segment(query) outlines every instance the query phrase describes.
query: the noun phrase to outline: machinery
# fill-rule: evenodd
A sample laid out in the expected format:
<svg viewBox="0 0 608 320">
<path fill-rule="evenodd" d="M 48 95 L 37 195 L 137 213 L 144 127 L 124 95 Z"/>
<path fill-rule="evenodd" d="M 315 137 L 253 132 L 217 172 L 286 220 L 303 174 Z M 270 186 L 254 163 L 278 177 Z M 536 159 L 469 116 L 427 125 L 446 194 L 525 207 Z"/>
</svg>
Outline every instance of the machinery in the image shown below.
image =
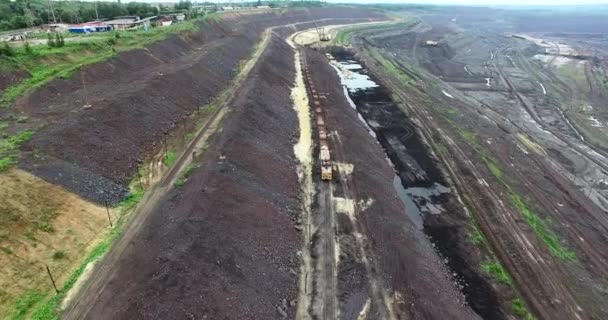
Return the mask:
<svg viewBox="0 0 608 320">
<path fill-rule="evenodd" d="M 330 154 L 329 149 L 326 145 L 322 145 L 320 148 L 319 159 L 320 157 L 321 167 L 321 179 L 324 181 L 331 181 L 332 179 L 332 166 Z"/>
<path fill-rule="evenodd" d="M 318 31 L 320 41 L 330 41 L 330 37 L 328 33 L 326 32 L 325 27 L 318 27 L 317 29 L 317 33 Z"/>
</svg>

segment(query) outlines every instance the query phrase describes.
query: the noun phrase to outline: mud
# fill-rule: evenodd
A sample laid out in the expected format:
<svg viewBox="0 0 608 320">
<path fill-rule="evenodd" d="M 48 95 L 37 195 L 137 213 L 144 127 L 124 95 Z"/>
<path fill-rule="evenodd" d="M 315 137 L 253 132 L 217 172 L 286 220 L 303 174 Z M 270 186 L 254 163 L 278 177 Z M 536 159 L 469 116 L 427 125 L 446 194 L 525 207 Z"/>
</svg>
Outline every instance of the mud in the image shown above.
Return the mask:
<svg viewBox="0 0 608 320">
<path fill-rule="evenodd" d="M 448 266 L 458 280 L 468 304 L 482 317 L 488 319 L 507 319 L 500 307 L 499 296 L 488 280 L 478 273 L 476 262 L 466 258 L 476 249 L 467 246 L 466 223 L 466 215 L 462 207 L 449 189 L 445 187 L 447 183 L 436 159 L 431 156 L 431 150 L 422 141 L 414 124 L 392 99 L 388 90 L 382 86 L 378 86 L 378 82 L 356 59 L 353 53 L 336 48 L 332 53 L 338 63 L 356 61 L 360 68 L 355 68 L 350 71 L 368 75 L 374 85 L 366 88 L 349 87 L 349 82 L 343 82 L 358 111 L 373 130 L 377 139 L 394 165 L 398 175 L 395 179 L 395 188 L 403 202 L 412 221 L 419 226 L 435 245 L 441 256 L 446 258 Z"/>
<path fill-rule="evenodd" d="M 606 249 L 601 244 L 606 235 L 606 221 L 601 197 L 604 191 L 592 182 L 605 179 L 603 166 L 606 162 L 598 143 L 588 142 L 588 134 L 582 140 L 566 122 L 581 123 L 564 109 L 564 117 L 558 111 L 572 99 L 598 99 L 599 95 L 605 96 L 604 89 L 593 80 L 597 70 L 588 67 L 571 70 L 575 76 L 564 74 L 531 59 L 539 48 L 534 48 L 529 41 L 504 38 L 505 25 L 488 26 L 479 19 L 451 21 L 454 12 L 442 16 L 424 17 L 420 26 L 397 33 L 393 30 L 377 32 L 369 41 L 361 40 L 357 51 L 369 66 L 404 104 L 409 114 L 416 119 L 427 140 L 432 141 L 451 177 L 492 247 L 494 253 L 512 276 L 514 289 L 497 288 L 505 313 L 511 313 L 508 303 L 514 296 L 513 289 L 517 290 L 535 317 L 550 319 L 604 319 L 606 314 L 604 303 L 606 259 Z M 409 70 L 416 69 L 421 81 L 404 83 L 386 74 L 367 53 L 366 49 L 377 50 L 401 68 L 400 62 Z M 547 234 L 554 234 L 563 251 L 576 253 L 576 261 L 571 261 L 552 250 L 544 235 L 534 231 L 524 209 L 514 204 L 513 195 L 518 195 L 538 220 L 546 221 Z M 443 222 L 456 228 L 436 229 L 440 237 L 446 229 L 458 237 L 446 240 L 452 243 L 466 243 L 464 223 L 468 217 L 451 217 Z M 453 55 L 421 45 L 427 35 L 441 35 L 442 42 L 452 48 Z M 491 87 L 467 81 L 466 74 L 490 78 Z M 468 248 L 461 254 L 474 265 L 480 262 L 474 248 Z M 417 67 L 429 61 L 443 64 L 439 69 Z M 488 156 L 495 161 L 500 170 L 490 167 Z M 577 84 L 575 77 L 585 77 L 590 81 Z M 437 58 L 432 56 L 431 49 L 443 53 Z M 449 66 L 461 64 L 461 71 Z M 442 91 L 449 93 L 455 98 L 446 97 Z M 434 219 L 448 215 L 435 215 Z M 600 120 L 599 112 L 593 115 Z M 523 133 L 527 141 L 521 139 Z"/>
<path fill-rule="evenodd" d="M 308 49 L 309 68 L 313 81 L 326 108 L 327 125 L 332 133 L 331 148 L 334 161 L 353 164 L 353 171 L 346 177 L 341 176 L 333 185 L 337 187 L 334 195 L 352 200 L 356 204 L 354 215 L 338 215 L 337 225 L 340 250 L 340 260 L 338 274 L 338 286 L 341 315 L 368 314 L 370 319 L 382 318 L 382 313 L 397 318 L 426 318 L 430 319 L 461 318 L 471 319 L 476 317 L 465 304 L 464 298 L 451 280 L 446 267 L 440 261 L 431 244 L 409 219 L 393 185 L 394 171 L 378 141 L 368 132 L 368 126 L 359 119 L 360 115 L 351 107 L 342 87 L 338 75 L 323 54 Z M 431 288 L 441 288 L 441 293 Z"/>
</svg>

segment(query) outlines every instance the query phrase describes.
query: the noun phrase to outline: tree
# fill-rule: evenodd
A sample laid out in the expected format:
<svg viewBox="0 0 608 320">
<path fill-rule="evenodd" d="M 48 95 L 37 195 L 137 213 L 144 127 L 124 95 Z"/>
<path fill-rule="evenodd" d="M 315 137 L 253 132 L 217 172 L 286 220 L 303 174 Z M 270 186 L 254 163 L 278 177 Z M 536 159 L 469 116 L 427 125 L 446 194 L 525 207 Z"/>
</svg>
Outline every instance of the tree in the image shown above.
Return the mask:
<svg viewBox="0 0 608 320">
<path fill-rule="evenodd" d="M 190 0 L 180 0 L 178 4 L 176 4 L 174 8 L 177 10 L 190 10 L 190 9 L 192 6 L 192 4 Z"/>
</svg>

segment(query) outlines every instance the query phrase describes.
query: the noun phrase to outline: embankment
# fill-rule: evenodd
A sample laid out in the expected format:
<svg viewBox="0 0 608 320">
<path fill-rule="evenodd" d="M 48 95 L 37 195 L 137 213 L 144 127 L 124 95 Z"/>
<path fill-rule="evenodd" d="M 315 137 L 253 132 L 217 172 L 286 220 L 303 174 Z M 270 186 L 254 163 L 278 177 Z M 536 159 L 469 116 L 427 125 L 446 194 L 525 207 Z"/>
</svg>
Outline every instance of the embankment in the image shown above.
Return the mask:
<svg viewBox="0 0 608 320">
<path fill-rule="evenodd" d="M 283 313 L 293 317 L 297 292 L 297 272 L 299 264 L 296 252 L 300 249 L 301 241 L 293 225 L 299 210 L 298 196 L 300 189 L 296 173 L 297 163 L 293 153 L 293 145 L 297 137 L 297 118 L 290 95 L 294 77 L 293 53 L 291 48 L 277 36 L 273 36 L 268 46 L 231 104 L 231 110 L 203 157 L 193 162 L 200 167 L 193 171 L 184 185 L 173 189 L 150 215 L 146 223 L 116 264 L 112 275 L 95 301 L 79 318 L 102 319 L 172 318 L 245 319 L 278 319 Z"/>
<path fill-rule="evenodd" d="M 123 53 L 105 62 L 84 68 L 68 79 L 56 79 L 28 95 L 17 100 L 11 108 L 15 112 L 27 116 L 30 121 L 18 127 L 33 129 L 35 133 L 30 142 L 23 147 L 22 167 L 51 182 L 59 184 L 87 198 L 100 202 L 118 202 L 128 191 L 128 184 L 136 175 L 137 169 L 152 156 L 166 149 L 167 137 L 180 128 L 186 128 L 187 116 L 212 102 L 231 85 L 244 61 L 248 58 L 266 28 L 285 25 L 291 25 L 280 32 L 292 32 L 300 27 L 310 27 L 312 23 L 297 25 L 304 21 L 319 20 L 316 24 L 336 24 L 381 18 L 379 14 L 372 11 L 353 8 L 318 8 L 316 9 L 277 11 L 266 13 L 242 15 L 227 15 L 218 21 L 203 21 L 198 31 L 179 34 L 148 47 Z"/>
</svg>

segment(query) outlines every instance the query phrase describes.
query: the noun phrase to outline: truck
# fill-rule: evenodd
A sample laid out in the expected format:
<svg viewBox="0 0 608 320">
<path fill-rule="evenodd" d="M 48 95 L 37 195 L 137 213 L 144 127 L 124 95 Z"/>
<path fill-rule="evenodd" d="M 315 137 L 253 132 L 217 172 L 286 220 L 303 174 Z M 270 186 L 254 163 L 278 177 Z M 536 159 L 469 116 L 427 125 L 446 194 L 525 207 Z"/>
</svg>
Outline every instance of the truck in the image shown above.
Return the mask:
<svg viewBox="0 0 608 320">
<path fill-rule="evenodd" d="M 321 165 L 321 179 L 324 181 L 331 181 L 332 179 L 332 164 L 329 149 L 327 145 L 321 145 L 320 150 L 319 157 Z"/>
</svg>

